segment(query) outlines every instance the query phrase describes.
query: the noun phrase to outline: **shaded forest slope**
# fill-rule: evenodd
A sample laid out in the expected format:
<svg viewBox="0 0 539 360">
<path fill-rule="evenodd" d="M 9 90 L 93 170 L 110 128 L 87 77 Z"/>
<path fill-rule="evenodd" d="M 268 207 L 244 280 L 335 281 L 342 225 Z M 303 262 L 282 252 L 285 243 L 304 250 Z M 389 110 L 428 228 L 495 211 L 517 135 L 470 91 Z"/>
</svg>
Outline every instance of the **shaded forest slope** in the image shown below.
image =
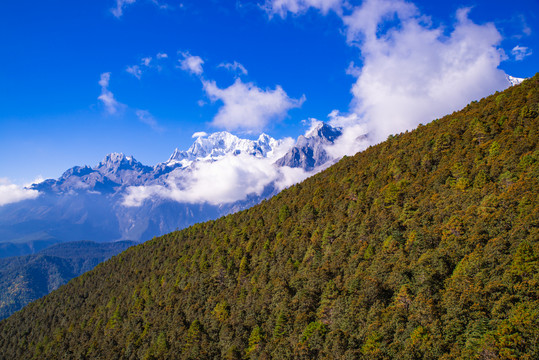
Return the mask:
<svg viewBox="0 0 539 360">
<path fill-rule="evenodd" d="M 41 251 L 36 254 L 16 257 L 12 257 L 0 259 L 0 319 L 5 318 L 22 308 L 29 303 L 45 295 L 74 278 L 93 268 L 98 264 L 138 243 L 127 241 L 108 243 L 98 243 L 87 241 L 56 244 Z"/>
<path fill-rule="evenodd" d="M 539 190 L 539 151 L 538 146 L 539 80 L 538 76 L 413 131 L 396 136 L 353 157 L 347 157 L 329 169 L 248 210 L 160 237 L 120 254 L 0 323 L 0 358 L 170 358 L 193 359 L 215 358 L 380 359 L 539 359 Z"/>
</svg>

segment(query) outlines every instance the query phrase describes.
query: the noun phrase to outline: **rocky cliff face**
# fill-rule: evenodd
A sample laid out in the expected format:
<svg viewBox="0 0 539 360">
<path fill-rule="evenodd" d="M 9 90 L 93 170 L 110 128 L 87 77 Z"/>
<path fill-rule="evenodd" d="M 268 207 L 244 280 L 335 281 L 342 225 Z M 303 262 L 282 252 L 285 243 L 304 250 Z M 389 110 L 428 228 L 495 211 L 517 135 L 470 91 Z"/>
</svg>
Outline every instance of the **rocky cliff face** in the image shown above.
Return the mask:
<svg viewBox="0 0 539 360">
<path fill-rule="evenodd" d="M 329 161 L 335 160 L 330 157 L 326 151 L 326 147 L 333 144 L 336 139 L 342 134 L 341 129 L 336 128 L 324 123 L 320 123 L 305 135 L 299 136 L 297 140 L 296 145 L 289 150 L 286 155 L 277 161 L 275 165 L 282 166 L 286 166 L 294 168 L 301 168 L 307 171 L 311 171 L 320 166 L 325 164 Z"/>
</svg>

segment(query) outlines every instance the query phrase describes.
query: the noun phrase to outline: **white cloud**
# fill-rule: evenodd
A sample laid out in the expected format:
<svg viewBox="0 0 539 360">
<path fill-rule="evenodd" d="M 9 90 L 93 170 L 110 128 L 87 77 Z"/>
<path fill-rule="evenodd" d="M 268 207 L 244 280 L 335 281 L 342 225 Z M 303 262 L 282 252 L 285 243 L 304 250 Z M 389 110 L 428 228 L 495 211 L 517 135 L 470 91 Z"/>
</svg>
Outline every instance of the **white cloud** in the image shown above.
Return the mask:
<svg viewBox="0 0 539 360">
<path fill-rule="evenodd" d="M 141 64 L 147 67 L 149 67 L 152 60 L 152 57 L 146 57 L 141 59 Z"/>
<path fill-rule="evenodd" d="M 32 185 L 41 183 L 45 181 L 46 180 L 42 175 L 38 175 L 34 180 L 29 183 L 23 185 L 24 188 L 27 188 L 31 186 Z"/>
<path fill-rule="evenodd" d="M 309 118 L 305 120 L 302 120 L 302 124 L 308 126 L 308 129 L 305 131 L 304 136 L 306 136 L 316 129 L 319 125 L 323 123 L 323 122 L 315 118 Z"/>
<path fill-rule="evenodd" d="M 181 69 L 189 72 L 196 75 L 202 75 L 203 71 L 203 67 L 201 66 L 205 63 L 204 62 L 201 57 L 197 56 L 190 55 L 189 52 L 183 52 L 179 54 L 181 54 L 183 58 L 179 60 Z"/>
<path fill-rule="evenodd" d="M 133 4 L 137 1 L 135 0 L 116 0 L 116 7 L 111 9 L 112 14 L 116 17 L 119 18 L 123 15 L 123 9 L 128 5 Z"/>
<path fill-rule="evenodd" d="M 151 127 L 154 131 L 159 132 L 163 132 L 164 130 L 158 123 L 156 120 L 150 112 L 146 110 L 140 110 L 140 109 L 135 112 L 140 121 L 145 124 Z"/>
<path fill-rule="evenodd" d="M 151 0 L 153 4 L 157 6 L 160 9 L 170 9 L 171 7 L 167 4 L 163 4 L 156 0 Z M 180 4 L 180 7 L 182 7 L 182 4 Z"/>
<path fill-rule="evenodd" d="M 110 72 L 105 72 L 107 73 L 102 73 L 100 79 L 99 84 L 101 87 L 101 95 L 97 98 L 102 102 L 105 107 L 106 111 L 110 114 L 114 114 L 125 105 L 120 103 L 115 99 L 113 94 L 108 88 L 110 80 Z"/>
<path fill-rule="evenodd" d="M 195 138 L 204 137 L 208 135 L 206 132 L 200 131 L 202 132 L 197 132 L 193 133 L 192 138 Z"/>
<path fill-rule="evenodd" d="M 518 45 L 514 47 L 511 52 L 515 59 L 515 60 L 520 61 L 524 59 L 526 57 L 530 55 L 532 55 L 532 49 L 531 51 L 528 47 L 524 47 L 522 46 Z"/>
<path fill-rule="evenodd" d="M 414 5 L 401 0 L 367 0 L 350 15 L 342 18 L 346 26 L 348 42 L 360 48 L 363 62 L 352 90 L 354 98 L 351 109 L 365 125 L 360 128 L 361 132 L 368 130 L 371 142 L 383 141 L 389 135 L 412 129 L 420 123 L 425 123 L 463 107 L 468 103 L 508 86 L 504 72 L 498 69 L 503 56 L 498 47 L 502 37 L 492 23 L 477 25 L 467 18 L 469 9 L 462 9 L 457 12 L 457 21 L 450 33 L 445 36 L 442 28 L 431 27 L 429 18 L 422 15 Z M 379 33 L 384 27 L 388 27 L 384 33 Z"/>
<path fill-rule="evenodd" d="M 346 4 L 343 0 L 267 0 L 263 6 L 263 7 L 269 15 L 271 17 L 275 15 L 279 15 L 283 18 L 286 17 L 287 13 L 297 14 L 305 12 L 310 8 L 315 8 L 319 10 L 324 14 L 327 14 L 331 9 L 338 13 L 341 13 L 342 9 Z"/>
<path fill-rule="evenodd" d="M 398 133 L 415 128 L 420 123 L 425 123 L 463 107 L 471 101 L 479 99 L 498 90 L 504 90 L 508 85 L 504 72 L 497 67 L 504 58 L 503 52 L 499 47 L 502 37 L 492 23 L 477 25 L 468 18 L 469 9 L 461 9 L 457 12 L 456 21 L 451 27 L 434 27 L 429 17 L 422 14 L 414 4 L 403 0 L 365 0 L 358 6 L 352 7 L 347 1 L 299 0 L 267 0 L 264 7 L 269 14 L 285 17 L 288 12 L 294 14 L 303 13 L 312 7 L 324 13 L 334 9 L 342 19 L 348 45 L 359 48 L 361 55 L 358 65 L 351 61 L 346 73 L 358 78 L 352 88 L 353 100 L 347 115 L 334 111 L 329 116 L 330 125 L 344 127 L 344 134 L 327 152 L 338 157 L 348 154 L 353 154 L 369 145 L 386 139 L 388 135 Z M 528 49 L 516 47 L 513 54 L 516 58 L 524 57 Z"/>
<path fill-rule="evenodd" d="M 280 191 L 291 186 L 300 182 L 313 175 L 319 169 L 316 169 L 312 172 L 307 172 L 301 168 L 293 168 L 286 166 L 278 168 L 279 176 L 275 181 L 276 190 Z"/>
<path fill-rule="evenodd" d="M 138 79 L 140 80 L 141 79 L 142 71 L 138 65 L 132 65 L 134 66 L 129 66 L 126 68 L 126 72 L 130 73 Z"/>
<path fill-rule="evenodd" d="M 127 66 L 126 71 L 134 76 L 140 80 L 143 72 L 149 69 L 155 69 L 161 70 L 161 65 L 152 65 L 155 64 L 152 57 L 148 56 L 149 57 L 144 57 L 140 59 L 140 65 Z M 155 57 L 159 60 L 167 58 L 169 56 L 165 53 L 158 53 Z"/>
<path fill-rule="evenodd" d="M 244 75 L 247 75 L 248 73 L 245 67 L 240 63 L 236 61 L 232 62 L 234 63 L 222 63 L 217 66 L 220 67 L 221 67 L 226 69 L 232 72 L 236 73 L 240 73 Z"/>
<path fill-rule="evenodd" d="M 123 11 L 126 6 L 136 3 L 137 0 L 116 0 L 116 7 L 112 8 L 111 11 L 114 16 L 118 18 L 119 18 L 123 15 Z M 156 0 L 151 0 L 151 4 L 152 3 L 160 9 L 166 10 L 171 8 L 172 7 L 167 4 L 163 4 Z M 184 6 L 180 4 L 180 8 Z"/>
<path fill-rule="evenodd" d="M 371 139 L 367 137 L 368 130 L 367 126 L 356 113 L 342 114 L 338 110 L 333 110 L 328 116 L 329 121 L 328 122 L 331 126 L 341 128 L 342 130 L 342 135 L 335 140 L 334 144 L 327 147 L 326 148 L 327 153 L 334 159 L 338 159 L 346 155 L 352 155 L 367 148 L 371 143 Z"/>
<path fill-rule="evenodd" d="M 110 80 L 110 72 L 106 72 L 101 74 L 100 79 L 98 83 L 102 88 L 108 88 Z"/>
<path fill-rule="evenodd" d="M 300 107 L 306 98 L 303 95 L 301 99 L 291 99 L 279 85 L 274 89 L 269 89 L 263 90 L 259 88 L 252 83 L 243 83 L 240 79 L 236 79 L 235 83 L 224 89 L 219 88 L 214 81 L 209 81 L 203 80 L 203 86 L 206 93 L 212 101 L 222 101 L 223 105 L 219 110 L 212 123 L 215 126 L 231 130 L 239 130 L 254 131 L 261 130 L 268 125 L 271 120 L 283 118 L 290 109 Z"/>
<path fill-rule="evenodd" d="M 358 78 L 361 73 L 361 69 L 360 67 L 355 65 L 354 61 L 350 61 L 349 65 L 345 72 L 348 75 L 350 75 Z"/>
<path fill-rule="evenodd" d="M 11 183 L 8 179 L 4 178 L 0 178 L 0 207 L 7 204 L 14 203 L 24 200 L 37 198 L 39 196 L 39 192 L 36 190 L 31 190 Z"/>
<path fill-rule="evenodd" d="M 382 40 L 384 37 L 379 35 L 379 31 L 383 22 L 395 20 L 395 16 L 401 21 L 409 20 L 418 14 L 418 9 L 411 3 L 401 0 L 365 0 L 362 5 L 354 8 L 351 15 L 342 16 L 343 21 L 346 26 L 347 34 L 347 41 L 350 43 L 361 42 L 361 51 L 369 50 L 371 45 L 376 44 L 376 40 L 380 37 Z M 388 36 L 392 31 L 398 30 L 393 27 L 387 30 Z"/>
<path fill-rule="evenodd" d="M 260 195 L 266 187 L 275 182 L 276 186 L 281 189 L 291 185 L 311 175 L 300 169 L 280 168 L 273 165 L 276 160 L 284 155 L 293 144 L 293 140 L 288 138 L 284 140 L 282 144 L 270 158 L 259 158 L 244 154 L 235 155 L 230 154 L 216 161 L 210 162 L 197 162 L 189 170 L 181 169 L 173 171 L 169 176 L 166 185 L 137 186 L 128 188 L 123 202 L 124 206 L 140 206 L 146 199 L 155 197 L 168 199 L 183 203 L 208 203 L 214 205 L 234 202 L 246 199 L 250 195 Z"/>
</svg>

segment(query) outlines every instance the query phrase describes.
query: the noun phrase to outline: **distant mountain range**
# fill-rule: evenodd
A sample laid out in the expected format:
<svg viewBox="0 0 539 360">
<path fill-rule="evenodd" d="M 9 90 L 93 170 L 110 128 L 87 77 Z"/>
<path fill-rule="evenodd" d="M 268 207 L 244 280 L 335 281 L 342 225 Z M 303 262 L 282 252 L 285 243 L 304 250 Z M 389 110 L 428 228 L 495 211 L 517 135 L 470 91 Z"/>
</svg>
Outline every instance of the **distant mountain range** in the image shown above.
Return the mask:
<svg viewBox="0 0 539 360">
<path fill-rule="evenodd" d="M 336 160 L 328 155 L 324 147 L 332 144 L 341 134 L 341 130 L 321 122 L 307 134 L 298 138 L 296 144 L 275 139 L 265 134 L 254 140 L 242 139 L 227 132 L 219 132 L 198 137 L 186 152 L 176 148 L 168 160 L 153 166 L 144 165 L 131 156 L 118 153 L 109 154 L 96 166 L 76 166 L 69 169 L 58 179 L 49 179 L 30 187 L 41 192 L 38 198 L 0 207 L 0 244 L 6 251 L 1 253 L 0 257 L 29 254 L 53 243 L 84 240 L 103 242 L 123 240 L 144 241 L 173 230 L 211 219 L 249 207 L 279 191 L 274 182 L 269 182 L 260 193 L 249 194 L 237 201 L 212 204 L 205 202 L 184 202 L 160 196 L 150 196 L 136 206 L 126 206 L 126 197 L 130 190 L 140 190 L 146 187 L 167 186 L 183 187 L 200 164 L 216 163 L 225 159 L 242 156 L 255 159 L 264 159 L 277 168 L 297 168 L 313 174 L 318 167 Z"/>
</svg>

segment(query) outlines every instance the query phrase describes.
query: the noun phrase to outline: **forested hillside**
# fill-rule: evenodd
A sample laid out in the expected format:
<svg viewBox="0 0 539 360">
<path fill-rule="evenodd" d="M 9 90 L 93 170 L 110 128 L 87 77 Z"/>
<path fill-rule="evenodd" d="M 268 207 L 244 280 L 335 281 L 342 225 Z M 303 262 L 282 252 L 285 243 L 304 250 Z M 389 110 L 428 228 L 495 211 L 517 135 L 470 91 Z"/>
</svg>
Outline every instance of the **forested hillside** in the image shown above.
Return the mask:
<svg viewBox="0 0 539 360">
<path fill-rule="evenodd" d="M 170 234 L 131 248 L 0 323 L 0 358 L 150 359 L 155 358 L 210 359 L 539 359 L 539 150 L 538 146 L 539 77 L 531 79 L 408 133 L 401 134 L 352 157 L 347 157 L 331 168 L 248 210 Z"/>
<path fill-rule="evenodd" d="M 73 278 L 93 268 L 101 262 L 136 244 L 131 241 L 124 241 L 108 243 L 98 243 L 87 241 L 80 241 L 53 245 L 33 255 L 6 258 L 0 259 L 0 320 L 19 310 L 29 303 L 36 300 L 63 285 Z"/>
</svg>

